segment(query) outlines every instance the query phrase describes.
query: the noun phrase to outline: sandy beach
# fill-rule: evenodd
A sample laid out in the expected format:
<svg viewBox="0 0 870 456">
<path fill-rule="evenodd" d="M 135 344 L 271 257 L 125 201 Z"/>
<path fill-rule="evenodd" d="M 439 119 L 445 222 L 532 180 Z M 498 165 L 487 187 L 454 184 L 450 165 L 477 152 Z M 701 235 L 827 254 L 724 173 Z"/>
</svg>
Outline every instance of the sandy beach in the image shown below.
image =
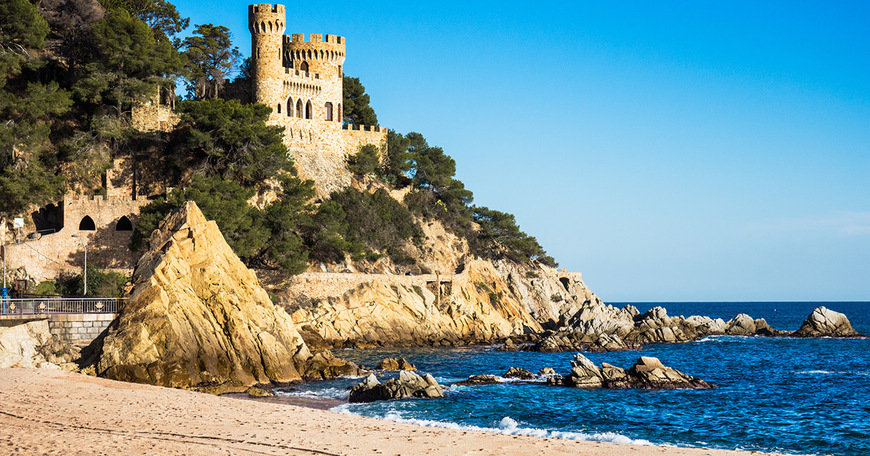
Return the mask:
<svg viewBox="0 0 870 456">
<path fill-rule="evenodd" d="M 21 455 L 113 455 L 136 454 L 161 455 L 437 455 L 627 455 L 746 456 L 748 452 L 627 445 L 507 435 L 424 427 L 289 405 L 221 397 L 181 390 L 125 383 L 60 371 L 29 369 L 0 369 L 0 454 Z"/>
</svg>

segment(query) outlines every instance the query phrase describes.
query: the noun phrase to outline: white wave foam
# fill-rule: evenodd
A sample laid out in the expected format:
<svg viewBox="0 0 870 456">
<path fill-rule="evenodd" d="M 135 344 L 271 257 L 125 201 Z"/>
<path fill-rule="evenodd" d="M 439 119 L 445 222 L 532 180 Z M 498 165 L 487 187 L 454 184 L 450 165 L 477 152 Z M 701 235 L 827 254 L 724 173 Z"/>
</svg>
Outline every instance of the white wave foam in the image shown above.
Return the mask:
<svg viewBox="0 0 870 456">
<path fill-rule="evenodd" d="M 815 370 L 809 370 L 807 371 L 799 371 L 794 373 L 800 375 L 842 375 L 865 376 L 870 376 L 870 372 L 862 371 L 837 371 Z"/>
<path fill-rule="evenodd" d="M 613 432 L 603 432 L 589 433 L 551 430 L 521 426 L 519 422 L 507 416 L 502 418 L 495 427 L 485 427 L 432 420 L 405 418 L 397 411 L 390 411 L 381 418 L 392 421 L 430 427 L 483 432 L 551 438 L 560 438 L 581 441 L 593 441 L 640 445 L 654 445 L 650 442 L 642 439 L 635 439 Z M 350 414 L 354 414 L 347 403 L 330 409 L 333 411 Z"/>
<path fill-rule="evenodd" d="M 349 390 L 341 388 L 323 388 L 325 389 L 313 390 L 299 390 L 287 391 L 275 390 L 276 394 L 295 397 L 302 397 L 320 399 L 325 399 L 347 400 L 349 397 Z"/>
</svg>

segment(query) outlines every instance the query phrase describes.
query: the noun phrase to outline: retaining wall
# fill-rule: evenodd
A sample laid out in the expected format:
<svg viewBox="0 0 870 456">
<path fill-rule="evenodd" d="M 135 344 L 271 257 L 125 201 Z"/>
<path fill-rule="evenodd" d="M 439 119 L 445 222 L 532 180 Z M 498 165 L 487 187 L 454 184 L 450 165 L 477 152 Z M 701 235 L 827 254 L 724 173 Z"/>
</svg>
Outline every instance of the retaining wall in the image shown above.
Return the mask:
<svg viewBox="0 0 870 456">
<path fill-rule="evenodd" d="M 49 318 L 49 327 L 51 334 L 56 335 L 64 341 L 78 345 L 88 345 L 104 331 L 106 330 L 111 323 L 117 316 L 117 314 L 52 314 Z"/>
</svg>

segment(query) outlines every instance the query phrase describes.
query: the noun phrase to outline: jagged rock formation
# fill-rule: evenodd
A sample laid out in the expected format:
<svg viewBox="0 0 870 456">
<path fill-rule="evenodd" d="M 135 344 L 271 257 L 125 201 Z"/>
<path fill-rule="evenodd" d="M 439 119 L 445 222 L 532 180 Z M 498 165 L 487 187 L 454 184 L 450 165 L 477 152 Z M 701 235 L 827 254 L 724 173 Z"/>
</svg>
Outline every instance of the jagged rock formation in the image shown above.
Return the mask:
<svg viewBox="0 0 870 456">
<path fill-rule="evenodd" d="M 419 278 L 414 276 L 352 275 L 349 279 L 364 277 L 366 281 L 336 295 L 313 299 L 300 293 L 291 298 L 288 307 L 300 332 L 309 344 L 319 347 L 397 345 L 458 345 L 472 342 L 491 341 L 513 335 L 539 331 L 543 328 L 530 311 L 532 306 L 522 300 L 491 262 L 470 259 L 463 272 L 438 281 L 437 277 Z"/>
<path fill-rule="evenodd" d="M 583 283 L 580 275 L 537 265 L 473 259 L 464 240 L 449 232 L 438 222 L 422 223 L 426 238 L 424 245 L 409 247 L 421 270 L 435 272 L 423 275 L 400 275 L 383 259 L 365 268 L 348 265 L 320 265 L 320 270 L 347 271 L 343 273 L 308 272 L 297 277 L 285 288 L 276 289 L 304 339 L 312 347 L 337 347 L 461 345 L 471 343 L 490 343 L 512 336 L 523 336 L 557 326 L 562 318 L 591 303 L 603 304 Z M 362 270 L 378 274 L 353 273 Z"/>
<path fill-rule="evenodd" d="M 797 337 L 862 337 L 862 335 L 853 329 L 848 319 L 844 314 L 830 310 L 822 305 L 814 310 L 805 320 L 799 329 L 790 335 Z"/>
<path fill-rule="evenodd" d="M 301 379 L 303 373 L 317 369 L 309 362 L 312 356 L 287 314 L 273 304 L 253 273 L 244 266 L 225 241 L 216 224 L 205 219 L 195 203 L 189 202 L 168 216 L 150 238 L 150 249 L 139 261 L 132 280 L 132 293 L 104 340 L 96 369 L 98 375 L 119 380 L 175 387 L 196 388 L 212 392 L 244 391 L 255 383 L 288 382 Z"/>
<path fill-rule="evenodd" d="M 595 301 L 591 301 L 567 319 L 564 326 L 555 331 L 545 334 L 539 342 L 526 348 L 535 351 L 549 352 L 570 351 L 600 352 L 639 349 L 643 344 L 688 342 L 712 335 L 769 336 L 784 335 L 788 332 L 775 330 L 763 319 L 754 319 L 745 314 L 740 314 L 727 322 L 721 319 L 714 319 L 705 316 L 669 317 L 664 307 L 654 307 L 642 315 L 635 307 L 628 305 L 620 309 Z"/>
<path fill-rule="evenodd" d="M 350 393 L 349 402 L 353 403 L 410 398 L 438 398 L 443 397 L 443 389 L 430 374 L 426 374 L 422 377 L 410 371 L 400 371 L 399 377 L 383 383 L 379 382 L 374 374 L 370 374 L 363 382 L 353 387 Z"/>
<path fill-rule="evenodd" d="M 669 367 L 663 365 L 657 358 L 649 357 L 640 357 L 630 369 L 624 369 L 605 363 L 598 367 L 583 355 L 578 353 L 574 357 L 570 374 L 562 379 L 555 378 L 547 384 L 569 386 L 583 388 L 605 388 L 612 389 L 635 388 L 658 389 L 707 389 L 716 387 L 700 379 L 689 376 Z"/>
</svg>

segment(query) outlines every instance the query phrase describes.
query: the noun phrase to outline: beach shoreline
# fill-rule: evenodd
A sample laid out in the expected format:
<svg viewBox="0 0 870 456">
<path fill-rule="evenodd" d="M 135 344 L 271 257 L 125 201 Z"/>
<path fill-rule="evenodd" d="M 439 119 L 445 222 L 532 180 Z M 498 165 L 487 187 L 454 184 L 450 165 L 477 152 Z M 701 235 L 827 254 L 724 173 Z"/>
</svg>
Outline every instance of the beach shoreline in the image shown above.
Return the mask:
<svg viewBox="0 0 870 456">
<path fill-rule="evenodd" d="M 249 455 L 282 455 L 437 454 L 441 456 L 477 454 L 490 455 L 559 455 L 601 456 L 608 455 L 745 456 L 751 452 L 623 444 L 511 435 L 419 426 L 276 402 L 222 397 L 183 390 L 120 382 L 57 370 L 12 368 L 0 370 L 0 404 L 0 443 L 12 454 L 80 455 L 109 454 L 211 455 L 216 454 Z"/>
</svg>

